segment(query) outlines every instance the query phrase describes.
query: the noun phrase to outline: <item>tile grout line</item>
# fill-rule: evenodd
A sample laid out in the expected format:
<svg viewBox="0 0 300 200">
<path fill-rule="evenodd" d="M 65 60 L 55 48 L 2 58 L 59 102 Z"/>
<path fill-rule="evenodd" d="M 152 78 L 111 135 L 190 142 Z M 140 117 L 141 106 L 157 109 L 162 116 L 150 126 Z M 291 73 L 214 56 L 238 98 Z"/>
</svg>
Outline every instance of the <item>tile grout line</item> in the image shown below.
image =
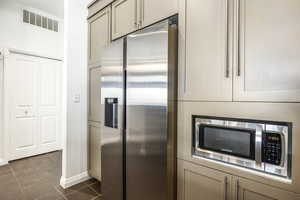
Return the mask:
<svg viewBox="0 0 300 200">
<path fill-rule="evenodd" d="M 98 198 L 99 197 L 101 197 L 101 195 L 97 195 L 97 196 L 91 199 L 92 200 L 94 200 Z"/>
<path fill-rule="evenodd" d="M 25 196 L 24 188 L 23 187 L 15 173 L 14 169 L 12 168 L 10 163 L 9 162 L 9 166 L 15 179 L 16 179 L 17 183 L 18 184 L 22 194 L 23 195 Z"/>
<path fill-rule="evenodd" d="M 58 188 L 57 190 L 57 186 L 53 186 L 56 191 L 61 195 L 62 195 L 63 199 L 67 200 L 66 194 L 65 196 Z"/>
<path fill-rule="evenodd" d="M 90 187 L 91 185 L 95 185 L 93 184 L 89 185 L 88 184 L 88 188 L 89 188 L 97 194 L 97 196 L 100 195 L 101 195 L 101 194 L 97 192 L 94 188 Z M 95 184 L 97 184 L 96 182 Z"/>
</svg>

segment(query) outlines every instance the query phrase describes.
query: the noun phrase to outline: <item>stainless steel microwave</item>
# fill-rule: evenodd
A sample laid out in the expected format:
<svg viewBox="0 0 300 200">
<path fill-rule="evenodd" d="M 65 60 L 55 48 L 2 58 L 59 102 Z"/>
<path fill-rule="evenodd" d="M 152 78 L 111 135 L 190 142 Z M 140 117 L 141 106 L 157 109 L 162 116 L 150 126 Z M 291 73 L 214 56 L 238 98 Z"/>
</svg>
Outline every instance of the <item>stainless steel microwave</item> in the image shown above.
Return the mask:
<svg viewBox="0 0 300 200">
<path fill-rule="evenodd" d="M 193 148 L 192 150 L 193 156 L 211 159 L 267 173 L 280 176 L 287 178 L 291 177 L 292 131 L 292 124 L 284 122 L 274 122 L 258 120 L 251 120 L 227 118 L 204 116 L 192 116 L 193 120 Z"/>
</svg>

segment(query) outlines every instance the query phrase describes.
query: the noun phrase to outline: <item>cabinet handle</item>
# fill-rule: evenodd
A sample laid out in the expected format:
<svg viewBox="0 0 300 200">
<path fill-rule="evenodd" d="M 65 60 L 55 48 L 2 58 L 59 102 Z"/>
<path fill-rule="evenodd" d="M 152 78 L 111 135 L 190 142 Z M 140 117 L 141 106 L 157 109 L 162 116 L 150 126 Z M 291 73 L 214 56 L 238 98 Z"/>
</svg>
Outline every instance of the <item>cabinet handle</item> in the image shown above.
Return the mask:
<svg viewBox="0 0 300 200">
<path fill-rule="evenodd" d="M 138 19 L 136 18 L 138 18 L 137 14 L 138 16 L 138 10 L 137 6 L 138 0 L 135 0 L 135 13 L 134 26 L 136 28 L 138 28 Z"/>
<path fill-rule="evenodd" d="M 224 15 L 226 15 L 225 20 L 226 32 L 226 36 L 225 41 L 226 39 L 226 45 L 225 49 L 226 53 L 225 63 L 226 67 L 225 76 L 226 78 L 230 78 L 230 74 L 229 61 L 229 2 L 230 1 L 226 0 L 225 5 L 226 3 L 225 8 L 226 6 L 225 10 L 226 14 Z"/>
<path fill-rule="evenodd" d="M 144 0 L 140 0 L 140 22 L 139 20 L 140 27 L 142 27 L 144 19 Z"/>
<path fill-rule="evenodd" d="M 227 177 L 225 177 L 224 180 L 224 194 L 223 192 L 224 198 L 222 199 L 227 200 Z"/>
<path fill-rule="evenodd" d="M 240 0 L 237 0 L 237 14 L 236 18 L 237 22 L 237 31 L 236 29 L 237 33 L 237 76 L 241 76 L 241 61 L 240 56 L 241 58 L 240 51 L 240 16 L 241 18 L 240 13 Z"/>
<path fill-rule="evenodd" d="M 239 200 L 239 180 L 236 180 L 236 195 L 235 193 L 236 197 L 236 200 Z"/>
</svg>

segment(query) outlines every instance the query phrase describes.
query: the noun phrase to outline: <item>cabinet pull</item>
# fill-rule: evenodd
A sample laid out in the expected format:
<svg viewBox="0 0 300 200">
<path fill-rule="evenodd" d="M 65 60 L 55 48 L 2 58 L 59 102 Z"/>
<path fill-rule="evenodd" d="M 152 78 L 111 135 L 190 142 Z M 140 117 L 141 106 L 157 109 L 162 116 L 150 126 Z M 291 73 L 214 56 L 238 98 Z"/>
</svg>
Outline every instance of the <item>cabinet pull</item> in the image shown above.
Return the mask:
<svg viewBox="0 0 300 200">
<path fill-rule="evenodd" d="M 107 30 L 108 38 L 107 43 L 107 47 L 109 45 L 112 39 L 111 35 L 111 31 L 112 31 L 110 27 L 111 21 L 112 21 L 111 14 L 109 9 L 107 9 L 108 21 Z"/>
<path fill-rule="evenodd" d="M 144 19 L 144 0 L 140 0 L 140 19 L 139 23 L 141 27 L 142 27 Z"/>
<path fill-rule="evenodd" d="M 230 74 L 229 61 L 229 1 L 227 0 L 225 2 L 226 6 L 225 4 L 225 13 L 226 11 L 225 16 L 226 14 L 225 20 L 226 32 L 226 36 L 225 41 L 226 39 L 226 45 L 225 49 L 226 53 L 225 58 L 226 56 L 225 61 L 226 68 L 225 71 L 225 76 L 226 78 L 230 78 Z"/>
<path fill-rule="evenodd" d="M 138 7 L 137 9 L 138 0 L 135 0 L 135 15 L 134 24 L 134 28 L 138 28 L 138 15 L 137 17 L 138 13 Z"/>
<path fill-rule="evenodd" d="M 237 33 L 237 76 L 241 76 L 241 60 L 240 56 L 241 58 L 240 51 L 240 16 L 241 18 L 240 13 L 240 0 L 237 0 L 237 14 L 236 18 L 237 22 L 237 31 L 236 29 Z"/>
<path fill-rule="evenodd" d="M 224 191 L 223 195 L 224 195 L 223 199 L 226 200 L 227 200 L 227 177 L 225 177 L 224 180 Z"/>
<path fill-rule="evenodd" d="M 236 180 L 236 185 L 235 190 L 236 188 L 236 195 L 235 193 L 236 197 L 236 200 L 239 200 L 239 180 Z"/>
</svg>

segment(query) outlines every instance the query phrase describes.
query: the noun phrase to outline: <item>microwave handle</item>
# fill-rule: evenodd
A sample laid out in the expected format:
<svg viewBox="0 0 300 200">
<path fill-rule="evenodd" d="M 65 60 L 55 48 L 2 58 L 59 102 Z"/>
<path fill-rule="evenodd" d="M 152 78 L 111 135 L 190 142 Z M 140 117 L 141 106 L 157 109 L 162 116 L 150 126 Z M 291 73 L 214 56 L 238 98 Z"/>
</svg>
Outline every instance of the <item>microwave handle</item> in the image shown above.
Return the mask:
<svg viewBox="0 0 300 200">
<path fill-rule="evenodd" d="M 280 133 L 281 139 L 281 159 L 280 166 L 283 167 L 284 167 L 285 161 L 286 157 L 285 159 L 286 153 L 286 143 L 285 139 L 286 139 L 283 133 Z"/>
<path fill-rule="evenodd" d="M 255 143 L 255 160 L 257 165 L 261 166 L 262 162 L 262 136 L 263 132 L 262 127 L 258 126 L 257 126 L 256 130 Z"/>
<path fill-rule="evenodd" d="M 199 148 L 199 145 L 200 131 L 199 129 L 200 123 L 195 123 L 195 127 L 194 142 L 193 140 L 194 144 L 194 151 Z"/>
</svg>

